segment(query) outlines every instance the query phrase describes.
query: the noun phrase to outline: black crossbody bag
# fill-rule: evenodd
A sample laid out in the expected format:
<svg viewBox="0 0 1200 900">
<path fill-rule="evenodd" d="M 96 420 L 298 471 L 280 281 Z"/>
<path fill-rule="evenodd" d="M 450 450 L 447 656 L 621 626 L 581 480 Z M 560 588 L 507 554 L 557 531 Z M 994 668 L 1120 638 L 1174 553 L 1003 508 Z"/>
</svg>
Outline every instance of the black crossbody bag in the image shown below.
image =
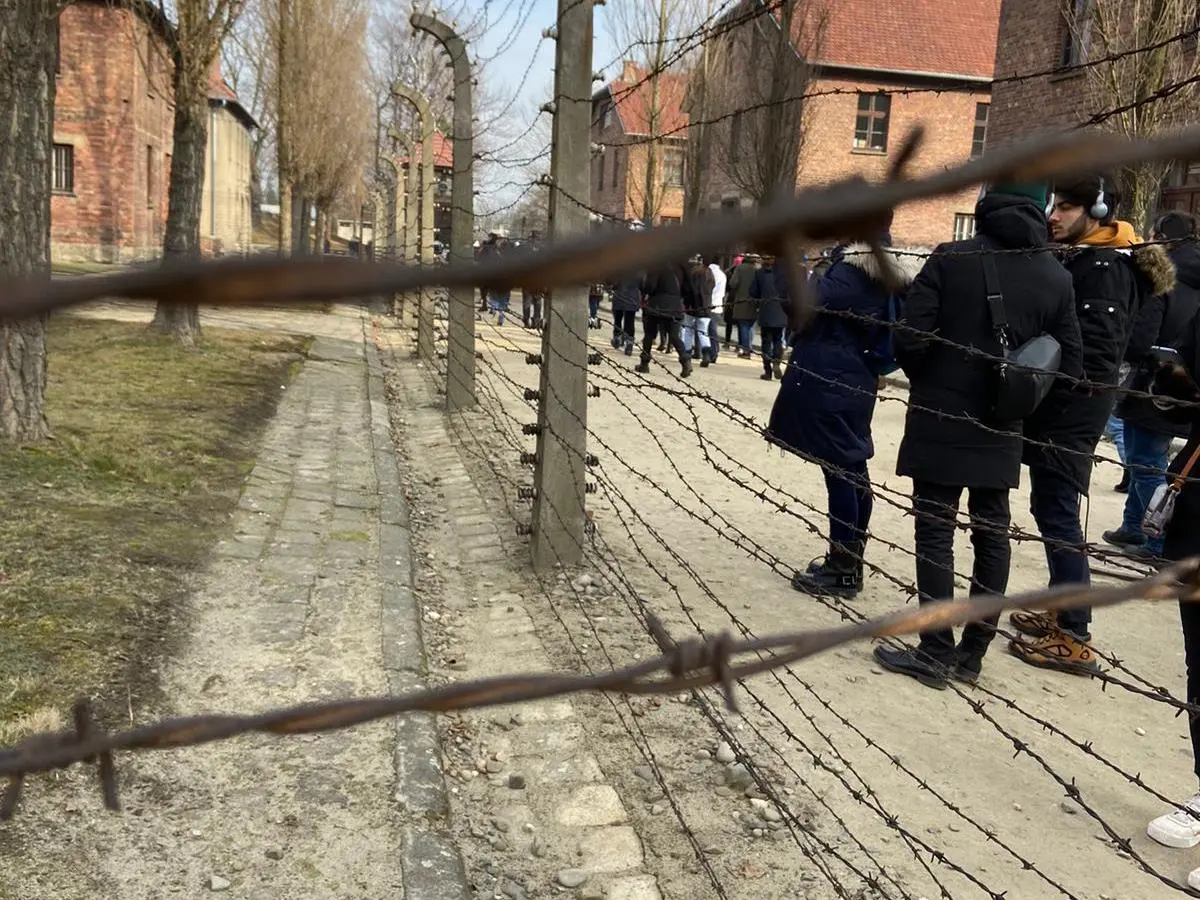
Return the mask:
<svg viewBox="0 0 1200 900">
<path fill-rule="evenodd" d="M 989 243 L 984 240 L 982 260 L 986 292 L 986 299 L 993 330 L 999 344 L 1001 360 L 997 365 L 998 376 L 993 411 L 996 420 L 1002 422 L 1023 420 L 1033 413 L 1049 394 L 1061 365 L 1061 347 L 1057 339 L 1046 333 L 1036 336 L 1015 349 L 1011 345 L 1008 320 L 995 259 Z"/>
</svg>

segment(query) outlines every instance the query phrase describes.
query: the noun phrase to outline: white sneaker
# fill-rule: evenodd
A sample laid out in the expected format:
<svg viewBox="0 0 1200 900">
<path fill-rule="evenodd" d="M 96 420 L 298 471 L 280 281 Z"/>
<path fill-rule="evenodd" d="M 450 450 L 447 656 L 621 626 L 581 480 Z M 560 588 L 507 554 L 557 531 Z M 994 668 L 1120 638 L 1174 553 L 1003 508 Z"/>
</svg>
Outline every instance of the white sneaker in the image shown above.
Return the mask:
<svg viewBox="0 0 1200 900">
<path fill-rule="evenodd" d="M 1195 889 L 1200 890 L 1200 869 L 1195 869 L 1189 873 L 1188 880 L 1188 885 Z"/>
<path fill-rule="evenodd" d="M 1146 832 L 1150 838 L 1165 846 L 1180 849 L 1190 849 L 1200 844 L 1200 793 L 1185 802 L 1183 808 L 1157 818 L 1150 823 Z M 1196 870 L 1189 879 L 1195 878 L 1196 883 L 1192 886 L 1200 886 L 1200 870 Z"/>
</svg>

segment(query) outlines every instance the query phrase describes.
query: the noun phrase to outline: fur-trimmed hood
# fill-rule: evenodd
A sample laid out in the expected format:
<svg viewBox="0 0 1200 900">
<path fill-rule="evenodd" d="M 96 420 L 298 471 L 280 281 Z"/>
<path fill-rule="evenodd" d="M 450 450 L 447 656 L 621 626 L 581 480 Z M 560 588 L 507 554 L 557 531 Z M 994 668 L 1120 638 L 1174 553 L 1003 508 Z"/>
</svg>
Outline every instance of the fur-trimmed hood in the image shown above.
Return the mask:
<svg viewBox="0 0 1200 900">
<path fill-rule="evenodd" d="M 911 284 L 924 265 L 930 254 L 929 250 L 922 248 L 898 248 L 883 246 L 883 256 L 893 280 L 906 288 Z M 872 280 L 881 284 L 886 284 L 888 280 L 881 268 L 879 260 L 866 243 L 854 243 L 846 247 L 842 253 L 842 260 L 864 272 Z"/>
<path fill-rule="evenodd" d="M 1168 293 L 1175 288 L 1177 279 L 1176 267 L 1166 249 L 1161 244 L 1139 244 L 1132 248 L 1132 261 L 1149 282 L 1152 288 L 1152 295 L 1157 296 Z"/>
</svg>

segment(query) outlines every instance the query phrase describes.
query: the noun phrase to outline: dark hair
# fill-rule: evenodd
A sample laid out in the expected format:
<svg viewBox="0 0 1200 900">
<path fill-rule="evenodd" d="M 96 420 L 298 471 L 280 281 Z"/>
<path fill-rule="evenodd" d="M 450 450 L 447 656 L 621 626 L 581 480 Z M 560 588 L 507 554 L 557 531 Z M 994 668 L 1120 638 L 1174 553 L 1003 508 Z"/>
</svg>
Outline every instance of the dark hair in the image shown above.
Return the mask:
<svg viewBox="0 0 1200 900">
<path fill-rule="evenodd" d="M 1088 212 L 1098 199 L 1102 181 L 1108 214 L 1102 221 L 1106 223 L 1111 222 L 1122 199 L 1122 195 L 1116 179 L 1106 173 L 1094 173 L 1060 180 L 1054 184 L 1053 189 L 1056 198 L 1065 200 L 1072 205 L 1081 206 Z"/>
<path fill-rule="evenodd" d="M 1160 215 L 1154 224 L 1152 231 L 1155 236 L 1168 240 L 1180 240 L 1197 237 L 1199 223 L 1194 215 L 1181 211 L 1170 211 Z"/>
</svg>

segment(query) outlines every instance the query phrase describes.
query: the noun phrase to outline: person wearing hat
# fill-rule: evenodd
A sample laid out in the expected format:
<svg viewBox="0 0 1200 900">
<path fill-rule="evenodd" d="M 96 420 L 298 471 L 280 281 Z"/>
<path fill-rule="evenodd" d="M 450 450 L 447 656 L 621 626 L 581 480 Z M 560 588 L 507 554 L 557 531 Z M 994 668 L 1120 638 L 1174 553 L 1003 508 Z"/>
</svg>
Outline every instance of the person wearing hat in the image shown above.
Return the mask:
<svg viewBox="0 0 1200 900">
<path fill-rule="evenodd" d="M 1046 548 L 1050 587 L 1091 583 L 1082 523 L 1082 498 L 1088 494 L 1096 447 L 1113 411 L 1122 362 L 1138 362 L 1150 352 L 1154 334 L 1134 335 L 1134 323 L 1143 304 L 1175 287 L 1175 268 L 1163 246 L 1142 243 L 1131 223 L 1116 218 L 1122 196 L 1110 174 L 1090 173 L 1058 181 L 1047 209 L 1052 237 L 1061 247 L 1059 257 L 1073 281 L 1075 307 L 1083 344 L 1083 385 L 1060 379 L 1042 405 L 1026 420 L 1023 459 L 1029 469 L 1031 510 Z M 1091 645 L 1091 609 L 1062 610 L 1055 615 L 1026 610 L 1011 614 L 1008 621 L 1029 640 L 1019 638 L 1008 643 L 1009 651 L 1020 660 L 1037 667 L 1086 676 L 1098 670 L 1097 656 Z M 1126 444 L 1126 461 L 1133 465 L 1131 448 Z"/>
<path fill-rule="evenodd" d="M 1061 346 L 1060 373 L 1073 377 L 1081 375 L 1083 353 L 1070 276 L 1047 249 L 1046 185 L 1012 183 L 993 185 L 982 193 L 975 207 L 976 237 L 937 246 L 906 293 L 902 321 L 894 333 L 894 353 L 911 384 L 905 426 L 897 461 L 897 474 L 912 479 L 917 589 L 921 606 L 953 599 L 955 585 L 955 549 L 958 510 L 965 492 L 972 540 L 971 595 L 1005 594 L 1010 568 L 1010 491 L 1019 486 L 1022 454 L 1022 421 L 1001 421 L 996 415 L 999 343 L 995 330 L 988 270 L 992 267 L 1008 325 L 1006 336 L 1010 347 L 1019 347 L 1039 335 L 1050 334 Z M 941 690 L 953 679 L 974 683 L 978 678 L 999 617 L 966 625 L 957 644 L 951 627 L 923 632 L 915 649 L 876 646 L 873 656 L 882 667 Z"/>
</svg>

